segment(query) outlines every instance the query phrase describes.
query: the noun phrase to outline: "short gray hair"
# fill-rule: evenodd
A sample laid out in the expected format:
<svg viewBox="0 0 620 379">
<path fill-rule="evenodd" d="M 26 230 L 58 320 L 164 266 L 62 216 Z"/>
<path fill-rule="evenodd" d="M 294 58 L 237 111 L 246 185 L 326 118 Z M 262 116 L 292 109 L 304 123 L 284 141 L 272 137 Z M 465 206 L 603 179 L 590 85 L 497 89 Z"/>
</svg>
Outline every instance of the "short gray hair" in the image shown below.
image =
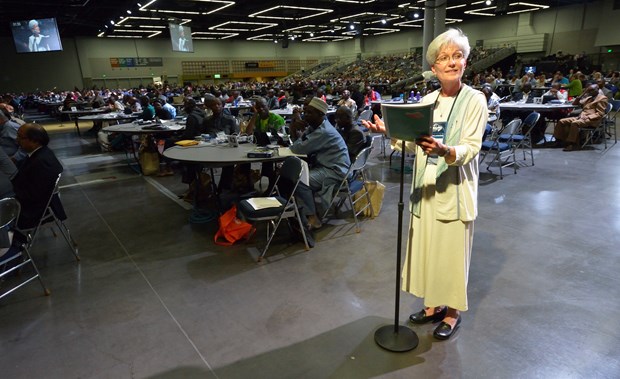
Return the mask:
<svg viewBox="0 0 620 379">
<path fill-rule="evenodd" d="M 258 97 L 254 99 L 255 104 L 260 103 L 260 104 L 268 109 L 269 108 L 268 105 L 267 100 L 263 97 Z"/>
<path fill-rule="evenodd" d="M 442 48 L 449 45 L 455 45 L 462 51 L 466 60 L 468 58 L 470 51 L 469 41 L 466 35 L 458 28 L 450 28 L 445 32 L 436 37 L 429 45 L 427 49 L 426 58 L 427 62 L 432 66 L 435 62 Z"/>
</svg>

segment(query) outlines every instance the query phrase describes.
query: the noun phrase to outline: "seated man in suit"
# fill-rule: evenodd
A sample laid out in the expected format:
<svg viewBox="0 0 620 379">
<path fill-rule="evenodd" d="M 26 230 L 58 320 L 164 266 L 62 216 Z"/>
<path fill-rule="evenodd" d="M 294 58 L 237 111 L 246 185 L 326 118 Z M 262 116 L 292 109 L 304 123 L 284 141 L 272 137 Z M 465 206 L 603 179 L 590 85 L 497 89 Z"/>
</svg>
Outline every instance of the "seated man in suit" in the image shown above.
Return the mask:
<svg viewBox="0 0 620 379">
<path fill-rule="evenodd" d="M 39 124 L 27 123 L 18 128 L 18 142 L 23 151 L 27 153 L 27 158 L 23 161 L 15 175 L 11 180 L 15 196 L 21 206 L 21 210 L 16 227 L 22 230 L 36 227 L 44 212 L 54 189 L 55 184 L 59 174 L 63 172 L 63 167 L 56 157 L 52 150 L 48 148 L 49 137 L 46 131 Z M 12 247 L 1 257 L 0 261 L 19 253 L 21 244 L 26 242 L 26 237 L 15 230 Z"/>
<path fill-rule="evenodd" d="M 597 84 L 593 84 L 588 86 L 582 95 L 577 97 L 573 101 L 573 105 L 581 105 L 582 111 L 578 116 L 565 118 L 559 120 L 554 130 L 554 136 L 556 140 L 556 146 L 564 145 L 564 151 L 571 151 L 580 149 L 579 132 L 579 128 L 594 128 L 598 126 L 605 114 L 608 102 L 608 98 L 601 92 Z"/>
<path fill-rule="evenodd" d="M 346 144 L 341 136 L 325 117 L 328 107 L 326 103 L 315 96 L 304 109 L 304 118 L 295 117 L 291 125 L 291 136 L 294 142 L 289 149 L 296 154 L 306 154 L 310 162 L 309 184 L 300 183 L 296 191 L 296 195 L 303 204 L 304 208 L 304 214 L 308 221 L 310 229 L 316 229 L 321 227 L 321 221 L 318 216 L 314 202 L 314 193 L 318 194 L 321 198 L 322 203 L 326 206 L 331 202 L 334 190 L 346 175 L 350 165 L 350 161 Z"/>
</svg>

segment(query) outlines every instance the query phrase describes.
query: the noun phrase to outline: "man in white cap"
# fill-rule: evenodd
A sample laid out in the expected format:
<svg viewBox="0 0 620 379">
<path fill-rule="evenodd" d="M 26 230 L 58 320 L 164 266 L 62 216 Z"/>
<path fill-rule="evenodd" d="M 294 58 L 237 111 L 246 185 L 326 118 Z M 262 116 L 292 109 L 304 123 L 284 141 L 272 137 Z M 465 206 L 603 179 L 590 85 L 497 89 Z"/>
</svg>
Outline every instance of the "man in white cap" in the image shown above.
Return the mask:
<svg viewBox="0 0 620 379">
<path fill-rule="evenodd" d="M 321 221 L 317 215 L 313 193 L 317 193 L 321 198 L 322 203 L 326 205 L 331 202 L 334 190 L 347 173 L 350 165 L 350 161 L 346 144 L 341 136 L 325 117 L 328 107 L 324 101 L 314 96 L 305 108 L 303 120 L 297 113 L 291 124 L 291 137 L 294 141 L 290 148 L 293 153 L 308 155 L 310 169 L 308 186 L 302 183 L 297 187 L 296 195 L 303 204 L 304 208 L 304 213 L 308 221 L 310 229 L 316 229 L 321 227 Z"/>
</svg>

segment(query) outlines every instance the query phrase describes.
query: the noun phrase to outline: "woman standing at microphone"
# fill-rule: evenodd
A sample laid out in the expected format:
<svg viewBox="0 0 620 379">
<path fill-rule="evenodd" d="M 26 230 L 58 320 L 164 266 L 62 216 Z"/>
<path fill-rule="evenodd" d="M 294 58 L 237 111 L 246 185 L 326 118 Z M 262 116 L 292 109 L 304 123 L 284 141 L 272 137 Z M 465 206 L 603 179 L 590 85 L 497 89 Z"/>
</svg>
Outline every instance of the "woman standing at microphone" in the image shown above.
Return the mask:
<svg viewBox="0 0 620 379">
<path fill-rule="evenodd" d="M 441 340 L 449 339 L 461 323 L 461 313 L 468 310 L 467 286 L 474 232 L 474 222 L 477 215 L 478 169 L 478 155 L 488 115 L 487 102 L 483 94 L 462 83 L 462 78 L 470 50 L 469 39 L 459 29 L 449 29 L 433 40 L 427 48 L 426 59 L 442 87 L 422 98 L 422 104 L 434 103 L 433 119 L 434 126 L 444 131 L 442 135 L 424 136 L 412 143 L 407 144 L 406 148 L 416 153 L 416 162 L 410 202 L 410 225 L 407 243 L 407 255 L 402 274 L 402 289 L 424 300 L 424 308 L 409 317 L 413 324 L 440 323 L 433 332 L 434 337 Z M 370 130 L 386 132 L 382 120 L 375 116 L 375 124 L 363 122 Z"/>
</svg>

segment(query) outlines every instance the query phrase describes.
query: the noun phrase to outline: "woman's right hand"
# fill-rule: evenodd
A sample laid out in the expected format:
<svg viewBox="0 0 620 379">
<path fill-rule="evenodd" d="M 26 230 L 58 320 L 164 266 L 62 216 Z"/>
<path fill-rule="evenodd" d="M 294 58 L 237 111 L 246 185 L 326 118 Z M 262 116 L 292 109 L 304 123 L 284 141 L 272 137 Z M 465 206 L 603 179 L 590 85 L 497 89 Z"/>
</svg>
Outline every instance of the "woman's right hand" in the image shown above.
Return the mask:
<svg viewBox="0 0 620 379">
<path fill-rule="evenodd" d="M 371 121 L 362 120 L 361 122 L 363 126 L 371 130 L 371 131 L 385 134 L 386 132 L 385 126 L 384 122 L 380 119 L 378 115 L 375 114 L 373 118 L 374 119 L 374 123 L 370 122 Z"/>
</svg>

